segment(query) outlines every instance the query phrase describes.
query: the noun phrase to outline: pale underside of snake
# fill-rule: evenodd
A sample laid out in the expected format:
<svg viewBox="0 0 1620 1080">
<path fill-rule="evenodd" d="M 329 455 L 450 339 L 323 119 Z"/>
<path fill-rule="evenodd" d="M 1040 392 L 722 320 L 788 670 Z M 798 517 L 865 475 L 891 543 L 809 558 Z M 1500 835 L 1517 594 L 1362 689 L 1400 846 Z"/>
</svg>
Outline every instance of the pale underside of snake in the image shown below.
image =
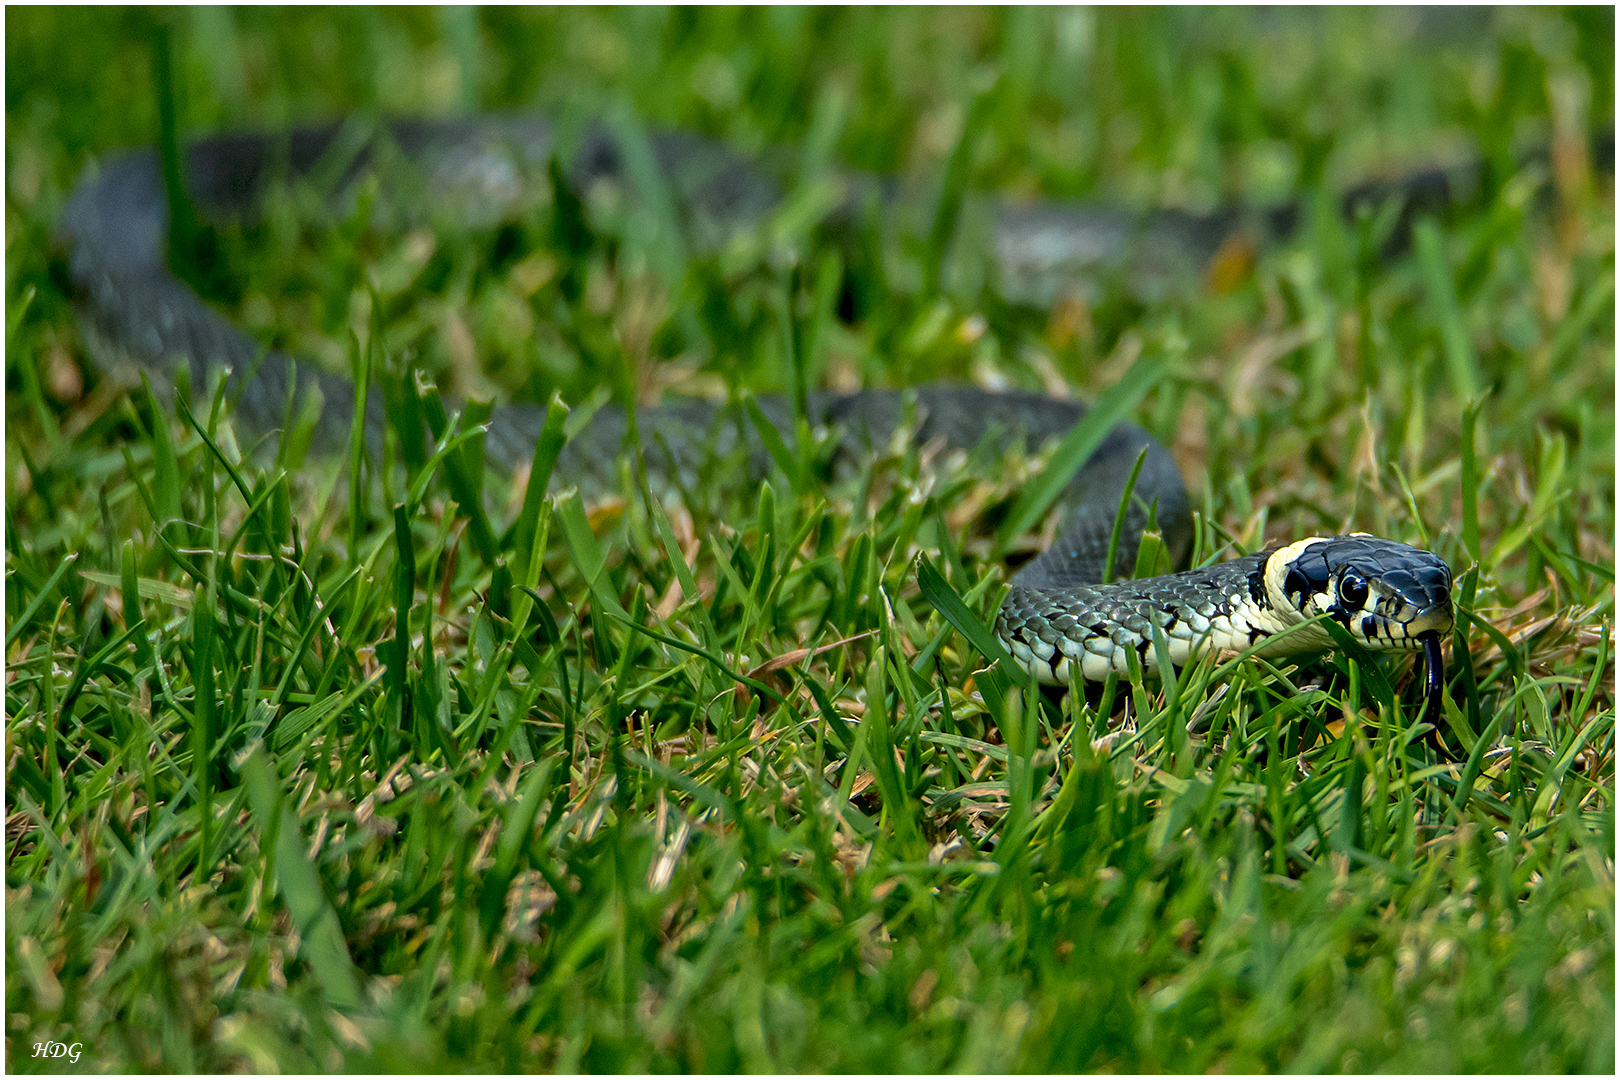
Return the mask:
<svg viewBox="0 0 1620 1080">
<path fill-rule="evenodd" d="M 1121 422 L 1078 470 L 1059 505 L 1066 521 L 1055 543 L 1017 571 L 995 621 L 996 635 L 1014 659 L 1044 684 L 1128 674 L 1133 653 L 1144 670 L 1157 670 L 1162 648 L 1177 667 L 1215 649 L 1278 655 L 1333 649 L 1332 621 L 1368 650 L 1423 650 L 1432 719 L 1445 683 L 1439 642 L 1453 624 L 1450 569 L 1432 553 L 1373 536 L 1310 537 L 1276 549 L 1175 574 L 1103 584 L 1117 509 L 1139 455 L 1142 463 L 1117 549 L 1118 576 L 1129 576 L 1150 514 L 1178 564 L 1190 548 L 1191 516 L 1183 480 L 1168 452 L 1140 427 Z M 255 343 L 171 272 L 168 254 L 169 211 L 157 154 L 145 151 L 110 160 L 80 186 L 64 212 L 61 229 L 86 347 L 99 365 L 172 375 L 177 365 L 189 365 L 192 387 L 206 386 L 210 371 L 228 368 L 237 424 L 260 436 L 281 426 L 291 399 L 316 397 L 315 444 L 344 446 L 355 405 L 348 381 Z M 185 156 L 188 200 L 206 215 L 250 219 L 267 184 L 321 168 L 350 181 L 385 149 L 394 168 L 403 163 L 438 207 L 453 202 L 471 219 L 497 219 L 554 158 L 553 129 L 541 119 L 499 117 L 445 122 L 414 122 L 205 139 Z M 1065 292 L 1084 293 L 1109 277 L 1148 297 L 1191 281 L 1237 228 L 1263 237 L 1288 227 L 1288 212 L 1193 215 L 1077 205 L 1002 206 L 984 199 L 975 205 L 990 224 L 997 281 L 1010 300 L 1039 308 Z M 844 455 L 886 444 L 912 415 L 911 437 L 971 449 L 989 439 L 1038 445 L 1071 429 L 1086 406 L 1033 394 L 936 385 L 917 388 L 913 412 L 895 391 L 808 395 L 805 407 L 810 424 L 839 434 Z M 761 170 L 719 146 L 671 134 L 648 140 L 694 244 L 712 244 L 770 212 L 780 190 Z M 739 411 L 694 399 L 636 411 L 650 474 L 690 477 L 702 455 L 744 447 L 761 472 L 770 460 Z M 552 482 L 611 485 L 628 428 L 623 412 L 605 406 L 563 451 Z M 493 411 L 486 455 L 509 468 L 528 460 L 542 423 L 541 409 L 516 402 Z M 623 181 L 623 145 L 607 131 L 591 131 L 564 170 L 573 188 Z M 1444 198 L 1454 178 L 1437 170 L 1346 199 L 1400 198 L 1403 208 Z M 883 182 L 848 176 L 838 217 L 884 201 Z M 794 411 L 783 399 L 761 398 L 761 411 L 782 432 L 794 431 Z M 366 418 L 368 444 L 379 445 L 386 421 L 374 394 Z"/>
</svg>

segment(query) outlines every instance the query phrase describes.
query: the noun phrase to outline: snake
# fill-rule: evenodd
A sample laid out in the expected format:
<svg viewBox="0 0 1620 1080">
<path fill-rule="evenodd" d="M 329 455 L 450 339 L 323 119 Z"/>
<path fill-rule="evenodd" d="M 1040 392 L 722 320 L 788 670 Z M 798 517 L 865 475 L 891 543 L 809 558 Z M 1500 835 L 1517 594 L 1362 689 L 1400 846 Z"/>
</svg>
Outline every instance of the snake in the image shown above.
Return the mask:
<svg viewBox="0 0 1620 1080">
<path fill-rule="evenodd" d="M 1061 687 L 1130 673 L 1134 659 L 1148 673 L 1226 651 L 1281 657 L 1338 648 L 1333 622 L 1366 650 L 1422 654 L 1428 717 L 1439 718 L 1446 677 L 1440 642 L 1453 627 L 1452 570 L 1433 552 L 1370 535 L 1314 536 L 1228 561 L 1132 580 L 1143 528 L 1156 525 L 1175 565 L 1184 564 L 1191 546 L 1192 516 L 1184 481 L 1170 453 L 1143 428 L 1121 421 L 1074 474 L 1056 507 L 1065 522 L 1052 545 L 1012 574 L 993 632 L 1013 661 L 1042 683 Z M 251 221 L 269 184 L 322 170 L 342 193 L 376 161 L 409 169 L 436 206 L 456 205 L 468 220 L 496 221 L 522 198 L 529 177 L 549 175 L 584 193 L 603 183 L 628 186 L 638 152 L 660 170 L 691 242 L 717 248 L 727 236 L 764 218 L 783 198 L 783 183 L 726 146 L 679 132 L 631 137 L 609 125 L 587 129 L 560 174 L 558 129 L 541 117 L 496 116 L 461 120 L 339 124 L 278 134 L 226 134 L 191 142 L 179 159 L 186 200 L 212 220 Z M 239 427 L 270 435 L 308 403 L 314 446 L 338 449 L 349 440 L 357 397 L 348 380 L 255 341 L 171 271 L 165 171 L 155 150 L 112 156 L 78 184 L 58 223 L 82 339 L 97 367 L 150 372 L 170 387 L 183 366 L 195 388 L 224 368 Z M 1005 204 L 976 196 L 974 209 L 988 219 L 998 283 L 1011 301 L 1037 307 L 1119 281 L 1143 297 L 1192 281 L 1238 230 L 1274 235 L 1288 227 L 1287 212 L 1149 213 L 1079 203 Z M 760 396 L 758 410 L 789 441 L 801 416 L 818 431 L 836 433 L 837 456 L 854 459 L 901 436 L 970 449 L 985 443 L 1042 445 L 1066 433 L 1087 414 L 1086 404 L 1028 392 L 929 384 L 915 389 L 806 394 L 797 408 L 783 397 Z M 761 474 L 771 462 L 757 429 L 737 410 L 694 398 L 636 410 L 648 472 L 689 484 L 707 454 L 742 453 Z M 608 489 L 631 424 L 623 409 L 604 405 L 562 450 L 550 482 Z M 488 459 L 509 469 L 529 460 L 544 418 L 538 406 L 516 402 L 493 409 L 486 434 Z M 1365 187 L 1346 197 L 1346 204 L 1399 196 L 1404 211 L 1449 197 L 1449 174 L 1432 169 L 1391 185 Z M 850 173 L 830 221 L 837 225 L 888 197 L 886 182 Z M 387 421 L 375 394 L 365 410 L 366 442 L 379 447 Z"/>
</svg>

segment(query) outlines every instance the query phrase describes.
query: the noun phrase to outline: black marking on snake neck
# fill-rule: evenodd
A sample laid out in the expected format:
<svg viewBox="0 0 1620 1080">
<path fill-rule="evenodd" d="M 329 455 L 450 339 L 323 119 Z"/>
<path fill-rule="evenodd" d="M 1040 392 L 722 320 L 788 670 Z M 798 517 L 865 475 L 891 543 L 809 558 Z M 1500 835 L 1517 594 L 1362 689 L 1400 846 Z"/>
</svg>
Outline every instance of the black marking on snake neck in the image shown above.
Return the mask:
<svg viewBox="0 0 1620 1080">
<path fill-rule="evenodd" d="M 1248 578 L 1248 589 L 1251 600 L 1262 609 L 1267 609 L 1270 605 L 1264 582 L 1265 576 L 1265 559 L 1251 572 Z"/>
<path fill-rule="evenodd" d="M 1298 608 L 1303 609 L 1306 596 L 1312 591 L 1311 582 L 1301 568 L 1301 559 L 1296 559 L 1295 563 L 1289 568 L 1284 580 L 1284 594 L 1293 601 Z"/>
</svg>

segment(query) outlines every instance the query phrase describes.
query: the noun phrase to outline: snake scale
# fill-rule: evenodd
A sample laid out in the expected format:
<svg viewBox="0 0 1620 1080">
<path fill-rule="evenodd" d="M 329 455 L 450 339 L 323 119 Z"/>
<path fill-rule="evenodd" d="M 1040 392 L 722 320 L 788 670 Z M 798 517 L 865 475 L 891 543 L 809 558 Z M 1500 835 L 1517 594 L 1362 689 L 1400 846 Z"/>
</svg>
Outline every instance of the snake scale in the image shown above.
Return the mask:
<svg viewBox="0 0 1620 1080">
<path fill-rule="evenodd" d="M 1248 650 L 1275 655 L 1333 648 L 1330 619 L 1369 649 L 1423 651 L 1433 718 L 1444 686 L 1439 642 L 1453 624 L 1450 569 L 1433 553 L 1367 535 L 1312 537 L 1266 552 L 1165 576 L 1103 584 L 1116 512 L 1139 454 L 1143 461 L 1117 550 L 1119 576 L 1128 578 L 1150 511 L 1178 565 L 1190 548 L 1191 518 L 1184 482 L 1168 452 L 1141 428 L 1121 422 L 1077 472 L 1060 504 L 1067 521 L 1054 544 L 1016 572 L 996 620 L 996 634 L 1008 652 L 1042 682 L 1061 686 L 1127 672 L 1132 651 L 1147 671 L 1157 669 L 1161 643 L 1176 666 L 1211 650 Z M 354 411 L 354 390 L 345 380 L 252 341 L 170 271 L 164 178 L 157 154 L 148 150 L 110 159 L 80 185 L 63 213 L 61 225 L 83 338 L 102 368 L 137 368 L 172 380 L 177 364 L 189 364 L 191 386 L 205 387 L 211 369 L 228 368 L 237 424 L 258 436 L 277 430 L 293 398 L 317 397 L 314 445 L 343 447 Z M 556 150 L 552 126 L 531 117 L 313 128 L 279 136 L 237 135 L 206 138 L 188 147 L 184 172 L 188 199 L 206 215 L 250 219 L 267 183 L 320 168 L 352 180 L 384 149 L 415 172 L 437 205 L 455 204 L 470 218 L 496 218 L 520 197 L 526 177 L 543 175 Z M 1038 307 L 1111 274 L 1148 295 L 1193 279 L 1237 226 L 1273 235 L 1288 226 L 1288 213 L 1195 216 L 1166 212 L 1144 215 L 1086 205 L 1001 206 L 987 202 L 998 280 L 1011 300 Z M 646 140 L 675 197 L 692 243 L 713 245 L 772 210 L 782 191 L 766 174 L 721 146 L 683 135 L 657 135 Z M 937 385 L 916 390 L 913 437 L 971 449 L 987 438 L 1038 445 L 1071 429 L 1086 407 L 1033 394 Z M 768 461 L 754 430 L 733 411 L 694 399 L 636 411 L 651 474 L 690 476 L 702 453 L 746 447 L 762 472 Z M 840 433 L 845 454 L 889 442 L 909 412 L 899 392 L 874 390 L 850 394 L 809 394 L 810 424 Z M 625 444 L 626 416 L 607 406 L 564 448 L 552 482 L 605 486 Z M 519 403 L 496 408 L 489 422 L 487 456 L 509 468 L 529 459 L 543 419 L 540 409 Z M 565 177 L 575 190 L 624 180 L 626 148 L 611 129 L 587 131 Z M 1350 198 L 1398 195 L 1409 206 L 1447 197 L 1448 176 L 1433 171 Z M 837 218 L 883 197 L 883 182 L 850 176 Z M 793 431 L 793 411 L 782 399 L 761 398 L 760 407 L 781 432 Z M 379 445 L 386 419 L 374 394 L 366 416 L 369 443 Z"/>
</svg>

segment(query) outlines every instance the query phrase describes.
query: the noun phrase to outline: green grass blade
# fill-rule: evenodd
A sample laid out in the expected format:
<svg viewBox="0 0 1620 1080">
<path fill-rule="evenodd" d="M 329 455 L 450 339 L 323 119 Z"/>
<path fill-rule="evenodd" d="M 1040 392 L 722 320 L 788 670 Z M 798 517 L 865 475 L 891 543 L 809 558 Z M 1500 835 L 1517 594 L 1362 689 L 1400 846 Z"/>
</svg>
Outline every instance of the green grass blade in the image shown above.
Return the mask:
<svg viewBox="0 0 1620 1080">
<path fill-rule="evenodd" d="M 743 405 L 765 448 L 772 459 L 788 478 L 796 495 L 807 491 L 808 477 L 804 463 L 799 455 L 789 448 L 776 428 L 761 410 L 753 394 L 746 391 L 741 397 Z"/>
<path fill-rule="evenodd" d="M 1429 295 L 1434 321 L 1438 328 L 1447 372 L 1457 399 L 1466 402 L 1475 398 L 1479 391 L 1479 377 L 1474 349 L 1462 317 L 1453 277 L 1445 259 L 1439 227 L 1433 219 L 1425 217 L 1413 225 L 1413 240 L 1421 275 Z"/>
<path fill-rule="evenodd" d="M 1160 354 L 1144 354 L 1121 379 L 1102 396 L 1060 442 L 1040 476 L 1023 491 L 1010 514 L 1007 525 L 1001 532 L 1004 541 L 1031 530 L 1114 426 L 1128 415 L 1144 397 L 1162 381 L 1169 371 L 1169 360 Z"/>
<path fill-rule="evenodd" d="M 71 553 L 58 565 L 44 585 L 29 603 L 20 616 L 11 622 L 6 635 L 6 645 L 8 650 L 19 635 L 27 628 L 42 605 L 50 596 L 63 577 L 72 569 L 78 558 L 78 553 Z"/>
<path fill-rule="evenodd" d="M 1114 520 L 1107 549 L 1107 559 L 1103 572 L 1102 584 L 1108 584 L 1114 581 L 1117 570 L 1118 554 L 1122 539 L 1128 509 L 1147 453 L 1145 446 L 1136 459 L 1121 496 Z"/>
<path fill-rule="evenodd" d="M 513 569 L 518 579 L 532 587 L 539 579 L 530 573 L 533 562 L 531 557 L 541 506 L 545 501 L 551 475 L 566 440 L 563 434 L 570 411 L 555 392 L 547 406 L 543 427 L 536 441 L 522 505 L 514 526 L 513 543 L 517 556 Z"/>
<path fill-rule="evenodd" d="M 366 499 L 368 488 L 365 472 L 366 460 L 366 413 L 374 346 L 369 342 L 364 347 L 351 329 L 350 348 L 354 395 L 354 407 L 351 421 L 349 455 L 349 568 L 358 565 L 361 537 L 367 516 Z"/>
<path fill-rule="evenodd" d="M 305 852 L 298 817 L 282 798 L 276 773 L 263 749 L 254 751 L 242 768 L 262 842 L 274 836 L 273 857 L 279 889 L 294 924 L 303 937 L 303 953 L 321 983 L 328 1003 L 343 1009 L 359 1004 L 359 985 L 338 920 L 323 890 L 316 870 Z"/>
</svg>

